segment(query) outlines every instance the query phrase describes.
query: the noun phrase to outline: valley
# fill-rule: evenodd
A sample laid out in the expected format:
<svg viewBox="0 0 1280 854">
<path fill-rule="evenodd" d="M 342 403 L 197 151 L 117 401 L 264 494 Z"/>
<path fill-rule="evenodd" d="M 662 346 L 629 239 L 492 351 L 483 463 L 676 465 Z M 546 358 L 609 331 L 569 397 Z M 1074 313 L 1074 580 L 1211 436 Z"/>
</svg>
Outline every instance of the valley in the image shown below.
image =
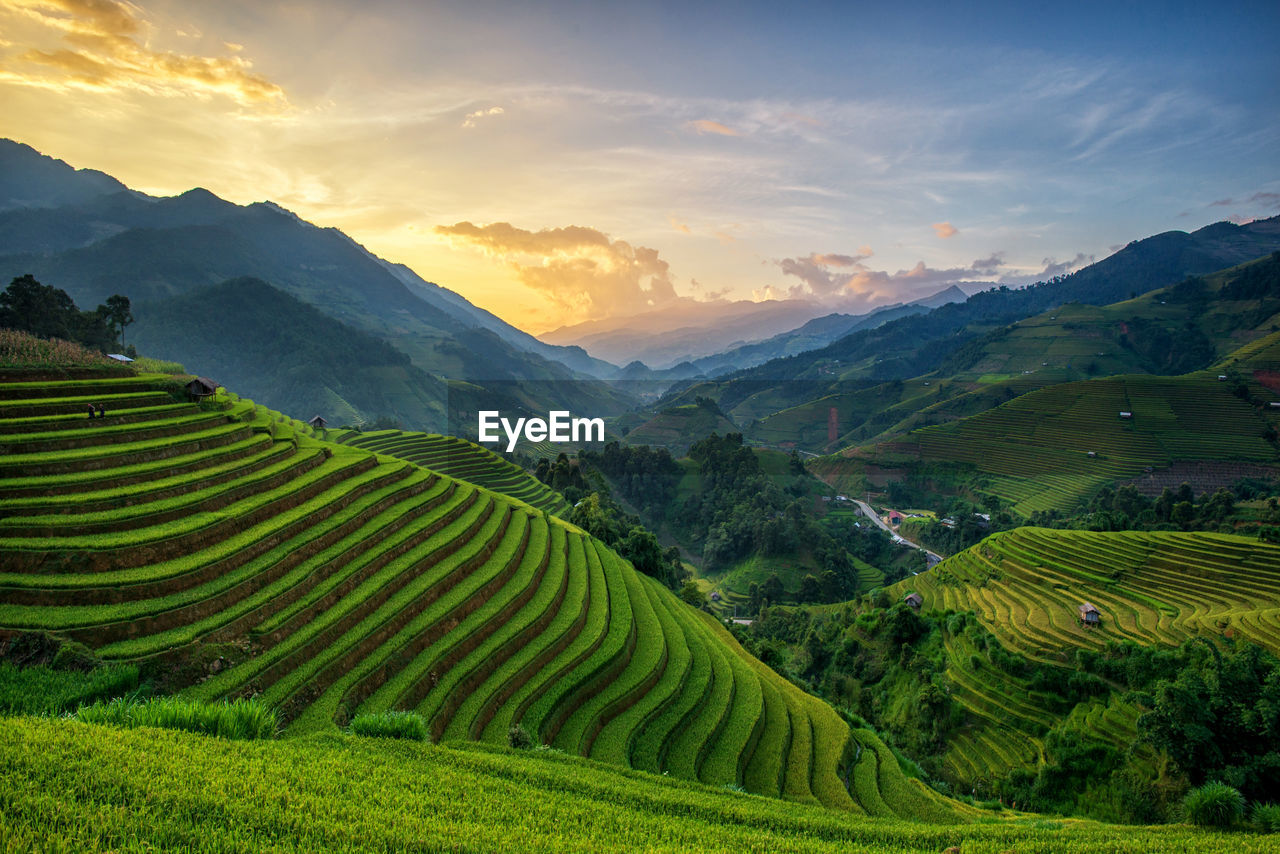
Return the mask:
<svg viewBox="0 0 1280 854">
<path fill-rule="evenodd" d="M 270 200 L 239 205 L 200 188 L 159 196 L 0 139 L 0 391 L 0 847 L 16 850 L 321 850 L 1272 851 L 1280 822 L 1280 298 L 1280 216 L 1241 217 L 1129 241 L 1098 261 L 1045 262 L 1038 281 L 1015 273 L 1001 253 L 947 270 L 872 271 L 873 249 L 749 261 L 805 284 L 691 296 L 659 251 L 578 224 L 532 230 L 504 222 L 431 227 L 435 243 L 470 251 L 560 312 L 521 317 L 540 337 Z M 746 143 L 730 126 L 699 118 L 685 128 Z M 925 230 L 946 242 L 962 232 L 943 220 Z M 519 110 L 467 113 L 460 128 Z"/>
</svg>

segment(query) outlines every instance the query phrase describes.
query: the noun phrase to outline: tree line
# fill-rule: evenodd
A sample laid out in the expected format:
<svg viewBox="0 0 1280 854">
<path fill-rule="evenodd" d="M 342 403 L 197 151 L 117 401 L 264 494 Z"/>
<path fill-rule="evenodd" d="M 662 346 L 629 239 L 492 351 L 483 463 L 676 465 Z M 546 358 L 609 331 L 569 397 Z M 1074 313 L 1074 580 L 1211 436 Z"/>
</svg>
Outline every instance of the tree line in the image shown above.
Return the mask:
<svg viewBox="0 0 1280 854">
<path fill-rule="evenodd" d="M 104 353 L 118 346 L 122 340 L 124 329 L 134 321 L 128 297 L 116 293 L 92 311 L 81 310 L 64 290 L 41 284 L 31 273 L 14 278 L 0 297 L 0 327 L 22 330 L 42 338 L 58 338 L 75 342 Z"/>
</svg>

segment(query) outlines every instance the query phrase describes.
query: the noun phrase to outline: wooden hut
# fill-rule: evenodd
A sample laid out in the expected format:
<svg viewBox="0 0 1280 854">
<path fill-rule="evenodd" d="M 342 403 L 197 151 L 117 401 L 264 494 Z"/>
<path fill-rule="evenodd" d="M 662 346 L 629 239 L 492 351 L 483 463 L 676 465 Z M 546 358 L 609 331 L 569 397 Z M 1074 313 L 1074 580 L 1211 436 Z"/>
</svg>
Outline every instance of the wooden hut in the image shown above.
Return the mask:
<svg viewBox="0 0 1280 854">
<path fill-rule="evenodd" d="M 917 610 L 921 608 L 923 603 L 922 597 L 917 592 L 911 592 L 906 595 L 903 601 L 909 606 Z"/>
<path fill-rule="evenodd" d="M 307 422 L 312 428 L 319 430 L 324 430 L 327 426 L 327 422 L 322 416 L 317 414 Z"/>
<path fill-rule="evenodd" d="M 194 399 L 198 400 L 214 395 L 220 386 L 219 384 L 205 377 L 195 377 L 186 386 L 187 391 Z"/>
<path fill-rule="evenodd" d="M 1097 607 L 1087 601 L 1082 603 L 1078 607 L 1078 614 L 1082 625 L 1087 628 L 1099 626 L 1100 622 L 1100 612 Z"/>
</svg>

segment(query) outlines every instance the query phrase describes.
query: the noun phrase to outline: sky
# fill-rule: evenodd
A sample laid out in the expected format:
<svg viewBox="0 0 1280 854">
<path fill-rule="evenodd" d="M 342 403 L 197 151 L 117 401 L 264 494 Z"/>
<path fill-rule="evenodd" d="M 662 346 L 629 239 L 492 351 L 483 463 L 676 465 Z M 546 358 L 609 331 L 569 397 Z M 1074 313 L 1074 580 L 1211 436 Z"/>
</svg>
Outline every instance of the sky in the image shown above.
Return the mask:
<svg viewBox="0 0 1280 854">
<path fill-rule="evenodd" d="M 0 133 L 78 167 L 99 169 L 144 192 L 171 196 L 198 185 L 239 204 L 272 199 L 318 225 L 338 227 L 362 244 L 535 334 L 568 324 L 708 300 L 807 299 L 828 310 L 853 311 L 924 296 L 956 281 L 1022 284 L 1071 271 L 1150 234 L 1280 214 L 1280 3 L 891 3 L 419 2 L 178 2 L 174 0 L 0 0 Z"/>
</svg>

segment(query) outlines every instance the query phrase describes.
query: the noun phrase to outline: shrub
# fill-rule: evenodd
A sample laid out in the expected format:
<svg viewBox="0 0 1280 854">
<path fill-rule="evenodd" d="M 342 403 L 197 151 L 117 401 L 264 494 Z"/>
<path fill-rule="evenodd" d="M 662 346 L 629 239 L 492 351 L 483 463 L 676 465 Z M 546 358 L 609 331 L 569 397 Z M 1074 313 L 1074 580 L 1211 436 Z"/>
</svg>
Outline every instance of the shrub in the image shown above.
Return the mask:
<svg viewBox="0 0 1280 854">
<path fill-rule="evenodd" d="M 86 671 L 37 666 L 20 668 L 9 662 L 0 662 L 0 714 L 57 714 L 85 703 L 117 696 L 134 690 L 138 687 L 139 673 L 138 665 L 120 665 L 106 666 Z"/>
<path fill-rule="evenodd" d="M 429 732 L 426 720 L 418 714 L 400 711 L 388 711 L 382 713 L 357 715 L 350 723 L 349 729 L 353 734 L 367 737 L 396 738 L 420 741 L 428 740 Z"/>
<path fill-rule="evenodd" d="M 207 704 L 174 697 L 162 697 L 140 702 L 124 698 L 82 707 L 74 714 L 77 719 L 85 722 L 126 727 L 150 727 L 185 730 L 235 740 L 269 739 L 276 735 L 277 721 L 275 712 L 256 700 L 238 700 L 228 703 Z"/>
<path fill-rule="evenodd" d="M 1265 833 L 1280 833 L 1280 804 L 1260 804 L 1255 804 L 1252 814 L 1252 820 L 1256 829 Z"/>
<path fill-rule="evenodd" d="M 1183 805 L 1187 820 L 1198 826 L 1227 827 L 1239 820 L 1243 815 L 1245 801 L 1240 792 L 1224 783 L 1213 781 L 1190 791 L 1184 799 Z"/>
<path fill-rule="evenodd" d="M 524 750 L 529 749 L 535 745 L 533 739 L 530 735 L 521 725 L 518 724 L 511 727 L 508 731 L 508 742 L 511 747 Z"/>
</svg>

